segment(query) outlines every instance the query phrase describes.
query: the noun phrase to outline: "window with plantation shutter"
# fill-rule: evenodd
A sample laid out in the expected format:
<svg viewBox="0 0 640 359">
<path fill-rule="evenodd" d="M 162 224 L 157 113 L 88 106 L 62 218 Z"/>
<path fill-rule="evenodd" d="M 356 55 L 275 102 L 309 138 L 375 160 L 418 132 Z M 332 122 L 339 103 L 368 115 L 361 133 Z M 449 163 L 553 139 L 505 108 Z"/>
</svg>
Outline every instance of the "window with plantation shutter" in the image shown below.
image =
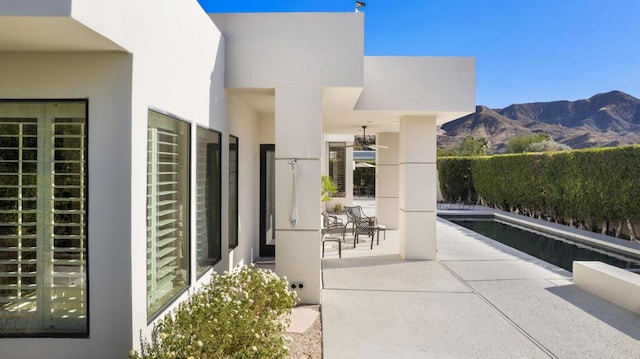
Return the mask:
<svg viewBox="0 0 640 359">
<path fill-rule="evenodd" d="M 0 102 L 0 335 L 82 335 L 87 333 L 87 174 L 86 101 L 62 102 Z"/>
<path fill-rule="evenodd" d="M 237 136 L 229 135 L 229 179 L 228 196 L 229 202 L 228 206 L 229 234 L 229 249 L 235 249 L 238 245 L 238 238 L 239 234 L 238 229 L 238 179 L 238 162 L 239 140 Z"/>
<path fill-rule="evenodd" d="M 148 128 L 147 196 L 147 314 L 150 319 L 188 286 L 189 272 L 188 240 L 189 206 L 188 196 L 189 180 L 188 170 L 189 164 L 189 124 L 157 112 L 149 111 Z"/>
<path fill-rule="evenodd" d="M 196 272 L 199 277 L 221 259 L 221 168 L 220 133 L 197 126 L 197 156 L 196 165 L 197 171 L 196 175 L 197 179 L 196 232 L 196 243 L 197 263 Z"/>
<path fill-rule="evenodd" d="M 337 193 L 331 195 L 333 197 L 346 197 L 345 183 L 346 161 L 346 143 L 342 142 L 329 142 L 329 176 L 332 182 L 337 188 Z"/>
</svg>

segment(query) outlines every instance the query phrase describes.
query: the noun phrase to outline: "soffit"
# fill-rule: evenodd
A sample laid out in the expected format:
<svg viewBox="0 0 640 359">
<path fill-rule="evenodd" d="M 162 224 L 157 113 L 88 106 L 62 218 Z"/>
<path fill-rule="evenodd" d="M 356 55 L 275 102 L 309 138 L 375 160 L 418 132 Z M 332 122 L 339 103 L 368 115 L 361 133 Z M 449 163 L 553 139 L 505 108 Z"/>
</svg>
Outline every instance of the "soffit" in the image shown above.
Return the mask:
<svg viewBox="0 0 640 359">
<path fill-rule="evenodd" d="M 0 16 L 0 52 L 47 52 L 126 51 L 123 48 L 73 19 L 69 17 L 10 16 Z"/>
<path fill-rule="evenodd" d="M 261 115 L 271 116 L 275 114 L 275 89 L 271 88 L 237 88 L 233 89 L 227 89 L 228 93 L 232 94 L 258 114 Z"/>
<path fill-rule="evenodd" d="M 354 135 L 363 133 L 362 125 L 367 125 L 367 134 L 374 134 L 378 132 L 399 132 L 399 119 L 404 116 L 431 116 L 436 117 L 438 126 L 442 124 L 467 114 L 467 112 L 441 112 L 435 111 L 431 112 L 419 111 L 389 111 L 353 110 L 362 92 L 362 88 L 324 88 L 323 93 L 323 134 L 343 134 Z M 275 115 L 275 89 L 255 89 L 236 89 L 228 89 L 228 92 L 236 97 L 260 116 L 271 117 Z"/>
</svg>

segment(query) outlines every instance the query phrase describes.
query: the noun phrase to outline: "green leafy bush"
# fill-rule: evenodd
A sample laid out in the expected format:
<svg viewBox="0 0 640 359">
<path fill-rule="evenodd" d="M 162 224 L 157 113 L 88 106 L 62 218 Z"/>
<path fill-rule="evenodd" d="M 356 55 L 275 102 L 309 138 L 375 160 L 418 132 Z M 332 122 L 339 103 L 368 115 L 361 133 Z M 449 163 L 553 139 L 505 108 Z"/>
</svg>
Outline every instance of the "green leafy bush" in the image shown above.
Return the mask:
<svg viewBox="0 0 640 359">
<path fill-rule="evenodd" d="M 466 136 L 462 142 L 450 148 L 437 148 L 438 157 L 453 156 L 479 156 L 488 155 L 490 152 L 490 148 L 489 141 L 485 138 L 475 138 L 471 136 Z"/>
<path fill-rule="evenodd" d="M 506 153 L 521 153 L 529 151 L 529 148 L 532 144 L 541 142 L 552 139 L 549 135 L 542 133 L 537 134 L 529 135 L 520 134 L 513 137 L 506 143 Z"/>
<path fill-rule="evenodd" d="M 271 271 L 256 268 L 252 265 L 239 267 L 232 271 L 221 275 L 214 273 L 210 282 L 195 292 L 175 310 L 155 324 L 150 341 L 143 338 L 140 353 L 132 350 L 129 355 L 131 359 L 153 358 L 157 359 L 174 358 L 194 359 L 215 358 L 285 358 L 288 353 L 284 332 L 289 323 L 288 317 L 296 301 L 296 294 L 288 290 L 288 282 L 278 277 Z"/>
<path fill-rule="evenodd" d="M 572 148 L 568 145 L 556 142 L 552 139 L 547 139 L 549 140 L 544 140 L 540 142 L 535 142 L 530 144 L 525 152 L 547 152 L 562 151 L 571 150 Z"/>
</svg>

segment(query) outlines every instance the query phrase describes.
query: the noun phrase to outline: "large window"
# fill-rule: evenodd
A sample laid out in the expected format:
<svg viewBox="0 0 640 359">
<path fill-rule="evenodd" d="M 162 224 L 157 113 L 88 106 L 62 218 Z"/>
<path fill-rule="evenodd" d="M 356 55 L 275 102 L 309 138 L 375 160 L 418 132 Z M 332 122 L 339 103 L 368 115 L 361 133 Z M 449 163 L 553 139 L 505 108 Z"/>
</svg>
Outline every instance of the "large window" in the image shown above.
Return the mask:
<svg viewBox="0 0 640 359">
<path fill-rule="evenodd" d="M 197 261 L 196 272 L 199 277 L 221 259 L 221 168 L 220 133 L 203 128 L 197 127 L 197 194 L 196 242 Z"/>
<path fill-rule="evenodd" d="M 153 111 L 149 111 L 148 120 L 147 201 L 147 314 L 150 319 L 189 285 L 189 250 L 188 246 L 189 230 L 189 135 L 190 127 L 187 123 Z"/>
<path fill-rule="evenodd" d="M 228 211 L 229 219 L 229 249 L 235 248 L 238 244 L 238 152 L 239 142 L 237 137 L 231 135 L 229 138 L 229 207 Z"/>
<path fill-rule="evenodd" d="M 31 335 L 84 335 L 88 334 L 87 315 L 87 138 L 87 101 L 19 102 L 0 102 L 0 336 Z"/>
<path fill-rule="evenodd" d="M 335 197 L 346 197 L 345 182 L 346 150 L 346 143 L 342 142 L 329 142 L 329 176 L 333 183 L 337 188 L 337 192 L 331 196 Z"/>
</svg>

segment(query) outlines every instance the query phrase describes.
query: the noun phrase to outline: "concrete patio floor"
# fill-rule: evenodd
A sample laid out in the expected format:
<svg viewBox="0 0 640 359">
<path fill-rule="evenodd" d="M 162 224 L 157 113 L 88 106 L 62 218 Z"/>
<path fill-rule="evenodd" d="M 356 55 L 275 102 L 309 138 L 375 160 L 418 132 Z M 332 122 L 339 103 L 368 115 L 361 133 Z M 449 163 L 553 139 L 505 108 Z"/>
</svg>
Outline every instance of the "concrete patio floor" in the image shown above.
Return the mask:
<svg viewBox="0 0 640 359">
<path fill-rule="evenodd" d="M 437 227 L 438 261 L 403 261 L 398 254 L 398 231 L 387 230 L 386 239 L 372 250 L 368 241 L 361 243 L 354 250 L 348 238 L 340 260 L 336 248 L 328 248 L 322 263 L 323 288 L 322 300 L 323 356 L 329 358 L 640 358 L 640 316 L 609 303 L 574 286 L 571 273 L 438 218 Z"/>
</svg>

